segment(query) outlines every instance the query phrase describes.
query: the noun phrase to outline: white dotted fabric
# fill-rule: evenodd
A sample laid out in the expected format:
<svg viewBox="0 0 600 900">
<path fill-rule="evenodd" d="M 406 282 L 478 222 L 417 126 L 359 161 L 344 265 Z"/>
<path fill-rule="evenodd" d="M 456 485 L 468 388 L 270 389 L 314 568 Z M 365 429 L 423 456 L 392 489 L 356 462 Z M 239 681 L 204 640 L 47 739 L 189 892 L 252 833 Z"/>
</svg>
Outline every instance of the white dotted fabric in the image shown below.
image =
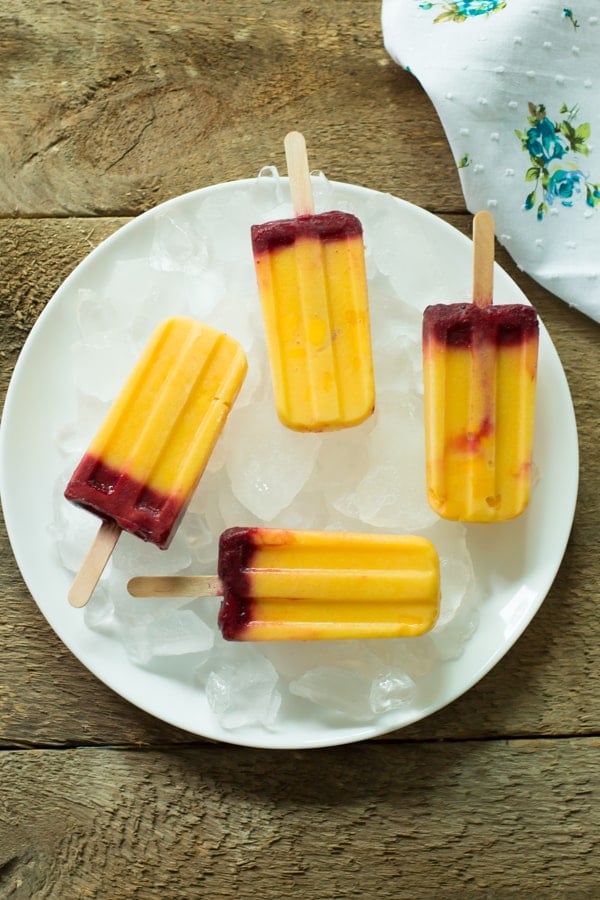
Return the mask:
<svg viewBox="0 0 600 900">
<path fill-rule="evenodd" d="M 600 0 L 575 0 L 571 7 L 552 0 L 531 4 L 522 0 L 383 0 L 382 19 L 385 47 L 393 59 L 418 78 L 434 104 L 446 132 L 458 168 L 466 203 L 471 212 L 489 208 L 495 217 L 497 236 L 518 265 L 545 287 L 592 318 L 600 322 Z M 426 145 L 414 165 L 427 166 Z"/>
</svg>

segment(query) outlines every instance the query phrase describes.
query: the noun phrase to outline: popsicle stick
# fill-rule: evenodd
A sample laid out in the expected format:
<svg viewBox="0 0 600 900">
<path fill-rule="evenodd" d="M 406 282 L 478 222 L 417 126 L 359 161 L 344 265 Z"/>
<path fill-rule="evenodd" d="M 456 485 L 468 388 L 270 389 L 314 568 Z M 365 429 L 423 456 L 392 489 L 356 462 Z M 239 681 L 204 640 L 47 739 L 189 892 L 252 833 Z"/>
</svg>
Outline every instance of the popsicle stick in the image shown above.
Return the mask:
<svg viewBox="0 0 600 900">
<path fill-rule="evenodd" d="M 473 251 L 474 255 L 473 264 L 473 301 L 476 306 L 483 307 L 491 305 L 493 301 L 494 236 L 494 218 L 488 211 L 480 211 L 475 215 L 473 223 Z"/>
<path fill-rule="evenodd" d="M 102 523 L 90 548 L 73 582 L 68 594 L 69 603 L 76 608 L 82 608 L 87 604 L 96 585 L 115 547 L 122 530 L 113 522 L 106 521 Z"/>
<path fill-rule="evenodd" d="M 287 134 L 284 140 L 284 144 L 294 212 L 295 216 L 310 215 L 314 214 L 314 205 L 306 145 L 304 137 L 300 132 L 294 131 Z"/>
<path fill-rule="evenodd" d="M 130 595 L 136 597 L 190 597 L 223 596 L 223 589 L 221 581 L 217 576 L 138 576 L 130 579 L 127 586 Z"/>
</svg>

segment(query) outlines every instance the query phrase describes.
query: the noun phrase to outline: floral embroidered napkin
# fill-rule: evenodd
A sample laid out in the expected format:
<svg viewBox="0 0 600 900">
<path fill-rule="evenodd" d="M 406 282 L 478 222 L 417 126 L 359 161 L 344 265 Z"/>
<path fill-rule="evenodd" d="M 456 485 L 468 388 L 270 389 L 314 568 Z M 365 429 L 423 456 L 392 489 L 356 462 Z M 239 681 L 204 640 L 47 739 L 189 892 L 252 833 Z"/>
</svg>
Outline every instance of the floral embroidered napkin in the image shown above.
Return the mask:
<svg viewBox="0 0 600 900">
<path fill-rule="evenodd" d="M 383 0 L 382 19 L 385 46 L 392 58 L 417 77 L 435 105 L 452 148 L 469 211 L 488 208 L 495 216 L 497 236 L 518 265 L 546 288 L 600 322 L 600 0 L 575 0 L 572 7 L 550 0 L 531 3 L 518 0 Z"/>
</svg>

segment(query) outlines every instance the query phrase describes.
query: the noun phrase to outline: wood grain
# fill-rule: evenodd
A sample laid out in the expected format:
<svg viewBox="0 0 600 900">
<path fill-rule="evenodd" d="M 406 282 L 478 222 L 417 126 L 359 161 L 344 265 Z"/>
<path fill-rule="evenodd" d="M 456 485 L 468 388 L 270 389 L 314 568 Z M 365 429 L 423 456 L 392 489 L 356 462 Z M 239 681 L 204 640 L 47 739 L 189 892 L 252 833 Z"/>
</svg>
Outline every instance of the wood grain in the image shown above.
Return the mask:
<svg viewBox="0 0 600 900">
<path fill-rule="evenodd" d="M 0 11 L 0 75 L 6 88 L 0 94 L 0 122 L 7 124 L 0 147 L 0 216 L 133 215 L 165 199 L 208 184 L 252 176 L 266 163 L 284 166 L 283 136 L 294 127 L 306 133 L 312 167 L 325 169 L 332 178 L 393 190 L 417 203 L 414 158 L 400 149 L 411 140 L 428 148 L 429 196 L 440 210 L 465 209 L 455 167 L 445 165 L 449 151 L 438 119 L 415 80 L 392 63 L 382 45 L 378 2 L 275 3 L 269 2 L 212 3 L 183 0 L 172 2 L 125 0 L 83 5 L 67 2 L 49 5 L 39 1 L 19 5 L 19 16 Z"/>
<path fill-rule="evenodd" d="M 1 754 L 3 803 L 0 827 L 0 888 L 4 896 L 58 898 L 116 896 L 125 898 L 244 897 L 279 898 L 293 894 L 305 900 L 340 897 L 412 898 L 417 897 L 512 897 L 591 898 L 600 886 L 597 865 L 600 836 L 600 807 L 593 801 L 600 765 L 598 740 L 558 741 L 553 740 L 420 745 L 376 745 L 299 753 L 244 751 L 209 747 L 140 753 L 108 750 Z M 26 783 L 32 803 L 25 816 L 20 786 Z"/>
</svg>

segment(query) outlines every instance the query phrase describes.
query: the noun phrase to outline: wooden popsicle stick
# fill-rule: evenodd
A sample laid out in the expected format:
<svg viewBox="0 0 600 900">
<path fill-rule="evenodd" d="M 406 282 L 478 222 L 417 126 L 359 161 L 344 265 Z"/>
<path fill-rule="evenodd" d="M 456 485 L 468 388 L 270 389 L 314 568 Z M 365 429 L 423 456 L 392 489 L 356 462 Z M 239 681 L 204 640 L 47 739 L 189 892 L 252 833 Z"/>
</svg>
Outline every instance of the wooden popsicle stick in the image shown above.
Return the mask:
<svg viewBox="0 0 600 900">
<path fill-rule="evenodd" d="M 293 207 L 295 216 L 310 215 L 314 214 L 314 205 L 306 145 L 304 137 L 300 132 L 292 131 L 285 136 L 284 143 Z"/>
<path fill-rule="evenodd" d="M 479 307 L 485 307 L 491 305 L 493 301 L 494 236 L 494 218 L 488 211 L 480 211 L 475 215 L 473 223 L 473 303 Z"/>
<path fill-rule="evenodd" d="M 208 576 L 138 576 L 130 579 L 127 586 L 130 595 L 136 597 L 189 597 L 222 596 L 223 590 L 222 583 L 218 576 L 206 575 Z"/>
<path fill-rule="evenodd" d="M 101 525 L 91 546 L 72 584 L 68 594 L 69 603 L 76 608 L 82 608 L 87 604 L 115 547 L 122 530 L 113 522 L 104 521 Z"/>
</svg>

